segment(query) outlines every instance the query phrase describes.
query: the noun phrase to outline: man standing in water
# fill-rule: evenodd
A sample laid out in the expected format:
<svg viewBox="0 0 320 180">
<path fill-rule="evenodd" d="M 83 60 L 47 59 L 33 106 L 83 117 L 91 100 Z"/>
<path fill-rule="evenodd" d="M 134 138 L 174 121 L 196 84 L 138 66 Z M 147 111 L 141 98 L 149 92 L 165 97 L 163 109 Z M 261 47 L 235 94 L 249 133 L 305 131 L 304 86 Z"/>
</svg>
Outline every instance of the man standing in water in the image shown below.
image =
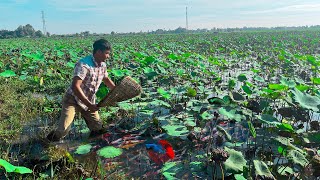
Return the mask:
<svg viewBox="0 0 320 180">
<path fill-rule="evenodd" d="M 75 66 L 73 79 L 71 84 L 69 88 L 68 88 L 62 101 L 62 108 L 61 115 L 59 120 L 57 129 L 53 130 L 48 134 L 47 139 L 51 141 L 58 141 L 62 138 L 66 136 L 74 119 L 76 112 L 80 112 L 86 123 L 88 127 L 91 131 L 90 136 L 92 136 L 104 133 L 106 130 L 102 125 L 98 112 L 99 108 L 95 102 L 95 95 L 102 81 L 103 81 L 106 86 L 112 90 L 115 86 L 114 82 L 108 77 L 108 75 L 105 61 L 109 59 L 112 49 L 111 45 L 106 39 L 101 39 L 94 42 L 93 47 L 93 54 L 86 57 L 78 61 Z"/>
</svg>

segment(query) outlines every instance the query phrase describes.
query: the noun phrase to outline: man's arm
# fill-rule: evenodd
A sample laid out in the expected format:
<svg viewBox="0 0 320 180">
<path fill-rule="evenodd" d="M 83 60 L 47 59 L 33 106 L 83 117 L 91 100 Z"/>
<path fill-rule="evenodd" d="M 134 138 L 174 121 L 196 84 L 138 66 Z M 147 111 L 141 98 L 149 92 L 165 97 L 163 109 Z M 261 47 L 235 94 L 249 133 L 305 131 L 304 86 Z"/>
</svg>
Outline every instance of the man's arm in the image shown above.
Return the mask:
<svg viewBox="0 0 320 180">
<path fill-rule="evenodd" d="M 110 88 L 111 91 L 114 87 L 115 89 L 115 84 L 114 83 L 109 77 L 105 77 L 103 80 L 104 84 L 109 88 Z"/>
<path fill-rule="evenodd" d="M 92 104 L 88 99 L 80 87 L 80 85 L 81 85 L 83 81 L 80 77 L 76 76 L 74 77 L 73 78 L 72 85 L 72 89 L 75 95 L 87 106 L 90 111 L 95 111 L 99 110 L 99 109 L 96 104 Z"/>
</svg>

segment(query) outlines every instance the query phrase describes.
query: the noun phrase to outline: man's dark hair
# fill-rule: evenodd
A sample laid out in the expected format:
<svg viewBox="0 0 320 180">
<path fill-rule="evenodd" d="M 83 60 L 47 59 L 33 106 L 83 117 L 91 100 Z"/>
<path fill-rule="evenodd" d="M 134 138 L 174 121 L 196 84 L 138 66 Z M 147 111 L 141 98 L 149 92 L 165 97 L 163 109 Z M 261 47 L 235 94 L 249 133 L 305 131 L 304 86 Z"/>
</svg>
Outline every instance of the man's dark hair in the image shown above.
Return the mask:
<svg viewBox="0 0 320 180">
<path fill-rule="evenodd" d="M 103 51 L 108 50 L 112 50 L 111 44 L 106 40 L 104 39 L 98 39 L 100 40 L 96 40 L 93 45 L 93 54 L 97 53 L 95 52 L 99 50 Z"/>
</svg>

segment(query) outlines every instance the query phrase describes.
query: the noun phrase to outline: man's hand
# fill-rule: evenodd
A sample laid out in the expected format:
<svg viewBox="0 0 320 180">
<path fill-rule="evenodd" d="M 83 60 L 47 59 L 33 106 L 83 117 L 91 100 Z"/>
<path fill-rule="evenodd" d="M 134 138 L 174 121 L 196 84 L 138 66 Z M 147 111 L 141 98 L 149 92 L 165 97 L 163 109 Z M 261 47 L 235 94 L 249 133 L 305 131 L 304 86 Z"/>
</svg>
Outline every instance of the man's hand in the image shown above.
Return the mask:
<svg viewBox="0 0 320 180">
<path fill-rule="evenodd" d="M 88 110 L 92 112 L 98 111 L 99 110 L 99 106 L 98 108 L 97 104 L 91 104 L 88 106 Z"/>
</svg>

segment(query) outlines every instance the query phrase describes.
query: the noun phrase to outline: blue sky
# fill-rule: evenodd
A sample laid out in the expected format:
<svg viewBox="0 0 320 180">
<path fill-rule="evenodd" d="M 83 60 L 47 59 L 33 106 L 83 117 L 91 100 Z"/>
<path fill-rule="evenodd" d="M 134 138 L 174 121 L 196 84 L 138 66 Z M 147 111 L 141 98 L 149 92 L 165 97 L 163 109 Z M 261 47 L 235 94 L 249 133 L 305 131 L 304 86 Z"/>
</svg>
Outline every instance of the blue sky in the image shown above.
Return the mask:
<svg viewBox="0 0 320 180">
<path fill-rule="evenodd" d="M 48 31 L 53 34 L 63 34 L 81 32 L 87 30 L 98 33 L 123 32 L 135 32 L 162 29 L 175 29 L 178 27 L 185 27 L 185 7 L 188 6 L 189 29 L 206 28 L 210 29 L 214 27 L 222 28 L 233 27 L 241 27 L 245 26 L 250 27 L 298 26 L 307 25 L 320 25 L 320 0 L 219 0 L 129 0 L 25 0 L 0 0 L 0 29 L 14 30 L 20 25 L 30 24 L 37 30 L 42 30 L 41 10 L 45 11 L 46 26 Z"/>
</svg>

